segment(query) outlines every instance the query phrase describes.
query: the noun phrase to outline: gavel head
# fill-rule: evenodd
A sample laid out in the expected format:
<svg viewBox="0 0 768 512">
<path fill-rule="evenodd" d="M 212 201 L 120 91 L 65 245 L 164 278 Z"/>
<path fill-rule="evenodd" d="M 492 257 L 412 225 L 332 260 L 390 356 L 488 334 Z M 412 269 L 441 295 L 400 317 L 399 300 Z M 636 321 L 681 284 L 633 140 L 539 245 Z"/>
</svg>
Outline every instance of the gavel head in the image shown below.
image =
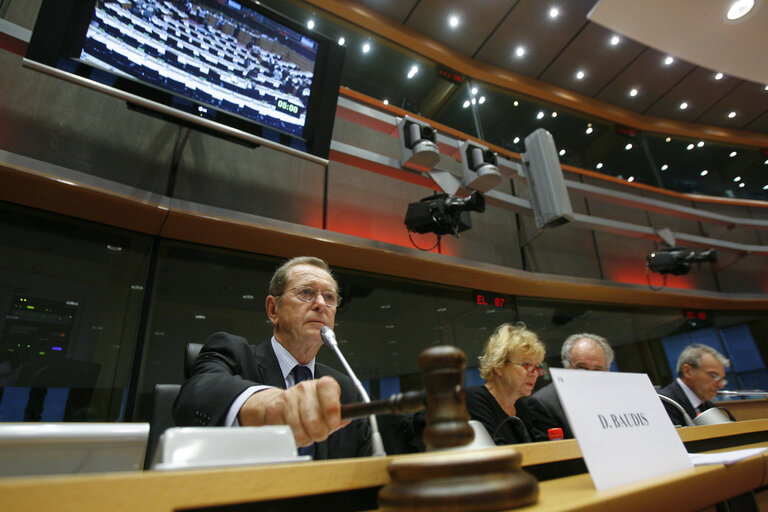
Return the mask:
<svg viewBox="0 0 768 512">
<path fill-rule="evenodd" d="M 419 357 L 419 365 L 426 394 L 426 425 L 423 436 L 426 447 L 430 450 L 467 445 L 474 439 L 474 431 L 468 422 L 469 416 L 466 407 L 464 388 L 464 372 L 466 357 L 462 350 L 449 346 L 436 346 L 423 351 Z"/>
</svg>

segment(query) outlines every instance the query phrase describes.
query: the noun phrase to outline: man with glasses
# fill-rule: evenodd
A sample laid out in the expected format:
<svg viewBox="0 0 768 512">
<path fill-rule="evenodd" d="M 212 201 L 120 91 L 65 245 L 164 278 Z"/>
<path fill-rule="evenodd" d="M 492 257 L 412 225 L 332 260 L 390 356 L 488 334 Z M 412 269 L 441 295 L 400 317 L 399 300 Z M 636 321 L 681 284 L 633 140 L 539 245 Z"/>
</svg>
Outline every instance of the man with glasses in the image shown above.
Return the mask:
<svg viewBox="0 0 768 512">
<path fill-rule="evenodd" d="M 569 336 L 564 342 L 561 349 L 562 364 L 564 368 L 582 369 L 592 371 L 608 371 L 614 359 L 614 351 L 604 337 L 589 333 L 580 333 Z M 532 395 L 528 402 L 532 414 L 534 426 L 538 436 L 544 440 L 550 439 L 548 433 L 551 429 L 562 428 L 563 438 L 573 438 L 574 436 L 562 406 L 556 392 L 554 384 L 550 383 Z"/>
<path fill-rule="evenodd" d="M 272 339 L 257 346 L 252 345 L 243 337 L 221 332 L 212 335 L 205 344 L 178 396 L 173 411 L 177 425 L 259 426 L 285 424 L 291 427 L 300 453 L 322 459 L 371 455 L 370 428 L 367 419 L 342 421 L 340 414 L 341 404 L 362 401 L 350 377 L 314 360 L 323 343 L 320 334 L 322 326 L 333 328 L 337 308 L 341 301 L 338 291 L 338 285 L 327 264 L 322 259 L 311 257 L 298 257 L 287 261 L 273 275 L 265 305 L 268 318 L 274 326 Z"/>
<path fill-rule="evenodd" d="M 678 358 L 676 370 L 677 378 L 667 386 L 657 392 L 679 403 L 691 418 L 714 406 L 711 401 L 716 395 L 728 382 L 725 378 L 726 368 L 730 367 L 730 361 L 713 348 L 706 345 L 694 344 L 688 346 L 683 350 Z M 670 404 L 663 403 L 673 424 L 684 426 L 685 422 L 679 410 Z"/>
</svg>

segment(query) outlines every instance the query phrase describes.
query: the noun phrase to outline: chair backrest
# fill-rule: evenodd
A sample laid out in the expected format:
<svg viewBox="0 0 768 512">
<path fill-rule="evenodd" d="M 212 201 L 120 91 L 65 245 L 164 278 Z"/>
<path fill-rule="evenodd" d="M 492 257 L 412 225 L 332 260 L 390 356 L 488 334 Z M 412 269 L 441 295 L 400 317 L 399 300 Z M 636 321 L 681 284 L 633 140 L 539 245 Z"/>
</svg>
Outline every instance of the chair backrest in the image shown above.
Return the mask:
<svg viewBox="0 0 768 512">
<path fill-rule="evenodd" d="M 175 400 L 179 392 L 181 385 L 177 384 L 157 384 L 154 389 L 153 394 L 153 402 L 150 423 L 150 429 L 147 444 L 147 448 L 144 465 L 144 469 L 150 469 L 160 437 L 164 431 L 168 428 L 176 426 L 172 414 L 172 408 Z M 188 343 L 185 348 L 184 357 L 184 370 L 185 378 L 189 378 L 189 374 L 194 363 L 202 348 L 203 344 L 197 343 Z"/>
</svg>

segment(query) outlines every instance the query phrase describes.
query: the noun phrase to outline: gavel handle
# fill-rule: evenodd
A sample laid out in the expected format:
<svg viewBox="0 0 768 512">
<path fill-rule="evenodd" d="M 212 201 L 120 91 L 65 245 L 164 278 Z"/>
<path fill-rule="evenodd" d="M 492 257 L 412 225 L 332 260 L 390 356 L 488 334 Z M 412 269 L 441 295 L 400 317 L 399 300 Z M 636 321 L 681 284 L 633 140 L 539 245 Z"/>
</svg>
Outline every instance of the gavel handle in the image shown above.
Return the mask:
<svg viewBox="0 0 768 512">
<path fill-rule="evenodd" d="M 343 419 L 350 419 L 379 414 L 415 412 L 424 409 L 426 405 L 426 390 L 420 391 L 410 391 L 393 395 L 388 399 L 379 400 L 366 403 L 361 403 L 343 404 L 341 407 L 341 415 Z"/>
</svg>

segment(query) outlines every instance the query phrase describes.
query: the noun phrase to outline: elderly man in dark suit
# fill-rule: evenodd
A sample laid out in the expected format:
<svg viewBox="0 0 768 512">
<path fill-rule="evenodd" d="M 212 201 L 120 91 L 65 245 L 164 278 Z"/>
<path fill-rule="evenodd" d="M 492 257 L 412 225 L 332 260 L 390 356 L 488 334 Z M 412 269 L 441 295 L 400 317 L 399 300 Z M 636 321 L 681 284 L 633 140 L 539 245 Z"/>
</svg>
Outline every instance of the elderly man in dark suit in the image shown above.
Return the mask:
<svg viewBox="0 0 768 512">
<path fill-rule="evenodd" d="M 706 345 L 694 344 L 688 346 L 683 350 L 678 358 L 676 369 L 677 378 L 664 388 L 657 390 L 659 394 L 670 398 L 682 406 L 691 419 L 698 414 L 714 406 L 711 401 L 726 384 L 725 373 L 726 368 L 730 367 L 730 361 L 713 348 Z M 665 408 L 674 425 L 687 426 L 682 413 L 674 406 L 664 401 Z"/>
<path fill-rule="evenodd" d="M 334 327 L 336 308 L 340 302 L 337 283 L 325 261 L 312 257 L 298 257 L 285 262 L 274 274 L 266 302 L 267 314 L 273 325 L 273 338 L 255 347 L 244 338 L 226 333 L 217 333 L 210 337 L 204 346 L 174 405 L 174 417 L 178 425 L 256 426 L 285 424 L 290 426 L 301 453 L 308 453 L 318 459 L 371 455 L 370 428 L 367 418 L 344 422 L 340 416 L 341 404 L 360 401 L 359 394 L 350 378 L 331 368 L 314 361 L 322 343 L 320 330 L 323 326 Z"/>
<path fill-rule="evenodd" d="M 582 369 L 594 371 L 608 371 L 614 359 L 614 351 L 604 337 L 589 333 L 579 333 L 569 336 L 564 342 L 561 349 L 561 357 L 564 368 Z M 551 383 L 534 393 L 527 402 L 533 418 L 533 424 L 537 440 L 548 440 L 548 429 L 559 428 L 563 429 L 563 437 L 567 439 L 574 436 L 561 403 L 557 395 L 554 384 Z"/>
</svg>

